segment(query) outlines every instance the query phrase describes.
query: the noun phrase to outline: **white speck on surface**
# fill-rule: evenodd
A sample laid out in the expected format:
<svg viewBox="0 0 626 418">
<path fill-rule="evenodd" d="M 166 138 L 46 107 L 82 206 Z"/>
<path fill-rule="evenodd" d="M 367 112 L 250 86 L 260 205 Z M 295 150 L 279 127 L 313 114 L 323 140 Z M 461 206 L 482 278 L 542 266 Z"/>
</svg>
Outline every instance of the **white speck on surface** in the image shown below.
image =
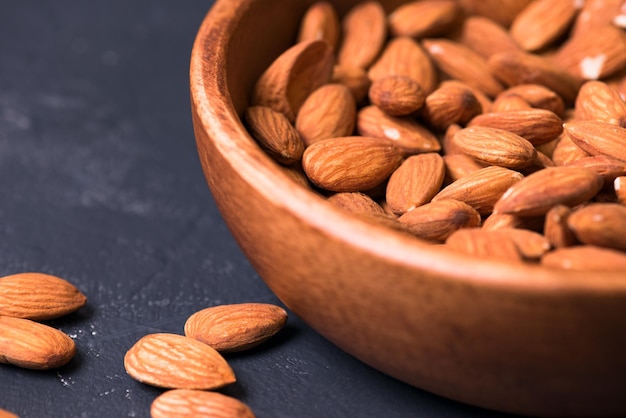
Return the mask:
<svg viewBox="0 0 626 418">
<path fill-rule="evenodd" d="M 438 45 L 434 44 L 436 45 L 431 45 L 428 49 L 429 53 L 437 55 L 440 55 L 444 53 L 443 48 L 439 45 Z"/>
<path fill-rule="evenodd" d="M 626 28 L 626 14 L 618 14 L 620 15 L 616 15 L 613 20 L 613 24 L 621 28 Z"/>
<path fill-rule="evenodd" d="M 387 128 L 383 128 L 383 132 L 386 137 L 390 139 L 396 140 L 400 138 L 400 133 L 397 128 L 385 127 Z"/>
<path fill-rule="evenodd" d="M 604 216 L 600 214 L 596 214 L 592 216 L 592 220 L 595 222 L 600 222 L 604 221 Z"/>
<path fill-rule="evenodd" d="M 591 16 L 591 14 L 587 11 L 582 11 L 579 15 L 578 19 L 583 22 L 586 22 L 590 20 Z"/>
<path fill-rule="evenodd" d="M 600 75 L 606 60 L 606 54 L 601 54 L 596 56 L 583 58 L 580 63 L 580 69 L 582 74 L 585 79 L 592 80 L 597 80 Z"/>
<path fill-rule="evenodd" d="M 57 372 L 57 376 L 63 387 L 69 387 L 71 383 L 73 385 L 74 383 L 71 378 L 69 378 L 65 379 L 61 374 L 60 372 Z"/>
<path fill-rule="evenodd" d="M 581 9 L 583 8 L 585 4 L 585 0 L 573 0 L 573 7 L 576 9 Z"/>
<path fill-rule="evenodd" d="M 572 261 L 570 260 L 564 260 L 562 264 L 562 267 L 566 269 L 570 269 L 572 266 Z"/>
<path fill-rule="evenodd" d="M 615 191 L 620 191 L 622 186 L 621 181 L 621 177 L 616 177 L 614 181 L 614 187 Z"/>
</svg>

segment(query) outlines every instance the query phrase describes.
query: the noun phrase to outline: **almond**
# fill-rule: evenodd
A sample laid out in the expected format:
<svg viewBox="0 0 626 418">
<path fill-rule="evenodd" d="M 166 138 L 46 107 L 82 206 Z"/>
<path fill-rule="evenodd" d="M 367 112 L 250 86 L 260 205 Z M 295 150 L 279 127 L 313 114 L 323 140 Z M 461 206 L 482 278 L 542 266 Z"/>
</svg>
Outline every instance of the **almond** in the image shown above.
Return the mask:
<svg viewBox="0 0 626 418">
<path fill-rule="evenodd" d="M 513 50 L 520 50 L 519 46 L 504 27 L 492 20 L 482 16 L 470 16 L 465 19 L 462 25 L 459 42 L 473 50 L 485 58 L 497 53 L 506 52 Z"/>
<path fill-rule="evenodd" d="M 441 242 L 445 241 L 448 236 L 458 229 L 479 226 L 481 219 L 479 213 L 469 205 L 459 201 L 449 199 L 435 202 L 431 202 L 416 208 L 404 214 L 397 219 L 406 226 L 417 237 L 430 241 Z"/>
<path fill-rule="evenodd" d="M 414 155 L 406 159 L 399 168 L 394 171 L 388 182 L 386 192 L 386 201 L 393 213 L 402 214 L 409 211 L 430 201 L 433 196 L 438 192 L 442 185 L 445 174 L 445 169 L 443 159 L 439 154 L 433 153 Z"/>
<path fill-rule="evenodd" d="M 626 162 L 606 155 L 596 155 L 598 156 L 583 157 L 567 165 L 574 166 L 585 167 L 591 169 L 601 176 L 604 180 L 605 185 L 610 184 L 614 181 L 616 177 L 625 176 L 626 174 Z"/>
<path fill-rule="evenodd" d="M 86 305 L 86 297 L 73 285 L 64 279 L 46 274 L 30 272 L 0 277 L 0 315 L 30 319 L 39 321 L 57 318 L 73 312 Z"/>
<path fill-rule="evenodd" d="M 585 245 L 579 246 L 560 248 L 547 253 L 542 259 L 541 263 L 545 266 L 569 270 L 584 271 L 626 271 L 626 255 L 622 252 L 606 248 Z"/>
<path fill-rule="evenodd" d="M 456 146 L 468 155 L 480 163 L 487 165 L 497 165 L 502 167 L 514 169 L 529 166 L 536 158 L 536 150 L 529 141 L 514 133 L 500 129 L 480 126 L 475 126 L 462 129 L 455 134 L 454 139 Z"/>
<path fill-rule="evenodd" d="M 621 8 L 623 4 L 623 0 L 585 0 L 584 4 L 577 17 L 570 32 L 570 37 L 583 35 L 593 36 L 593 30 L 612 24 L 623 27 L 623 25 L 617 25 L 619 21 L 624 19 L 619 17 L 622 15 Z"/>
<path fill-rule="evenodd" d="M 424 105 L 422 109 L 422 116 L 425 121 L 436 130 L 442 131 L 446 129 L 451 125 L 456 124 L 463 125 L 477 115 L 482 111 L 482 106 L 470 88 L 463 83 L 456 81 L 445 81 L 435 90 L 426 97 Z"/>
<path fill-rule="evenodd" d="M 137 381 L 158 387 L 177 389 L 216 389 L 235 382 L 236 378 L 231 368 L 221 355 L 213 348 L 195 339 L 175 334 L 161 333 L 147 335 L 138 340 L 127 352 L 124 358 L 124 365 L 127 373 Z"/>
<path fill-rule="evenodd" d="M 387 179 L 402 161 L 402 156 L 399 150 L 391 141 L 380 138 L 353 136 L 328 139 L 314 143 L 306 149 L 303 158 L 303 168 L 311 182 L 322 189 L 339 192 L 362 191 L 370 189 L 380 184 Z"/>
<path fill-rule="evenodd" d="M 551 250 L 551 245 L 544 235 L 530 230 L 517 228 L 505 229 L 504 228 L 496 231 L 492 231 L 512 239 L 519 253 L 524 260 L 536 261 L 540 260 L 542 256 Z"/>
<path fill-rule="evenodd" d="M 626 104 L 619 94 L 618 91 L 601 81 L 587 81 L 580 88 L 575 104 L 575 114 L 577 120 L 593 120 L 626 127 Z"/>
<path fill-rule="evenodd" d="M 595 80 L 605 78 L 615 73 L 626 66 L 626 36 L 621 29 L 611 25 L 594 29 L 593 36 L 585 35 L 577 36 L 569 39 L 561 46 L 553 59 L 556 64 L 567 71 L 579 80 Z"/>
<path fill-rule="evenodd" d="M 529 4 L 517 14 L 510 27 L 510 32 L 513 39 L 524 49 L 528 51 L 534 51 L 545 48 L 566 32 L 578 11 L 577 2 L 570 0 L 535 0 Z"/>
<path fill-rule="evenodd" d="M 418 83 L 427 94 L 434 90 L 437 84 L 437 75 L 433 64 L 429 56 L 419 44 L 413 39 L 409 37 L 394 37 L 386 45 L 381 55 L 371 67 L 368 72 L 368 76 L 372 80 L 393 75 L 404 76 L 412 79 Z"/>
<path fill-rule="evenodd" d="M 479 170 L 485 166 L 478 163 L 470 157 L 464 154 L 445 154 L 443 158 L 446 168 L 446 180 L 448 184 L 465 177 L 478 170 Z"/>
<path fill-rule="evenodd" d="M 589 157 L 591 155 L 582 149 L 564 132 L 564 133 L 560 135 L 552 154 L 552 159 L 557 166 L 569 165 L 581 159 Z"/>
<path fill-rule="evenodd" d="M 421 42 L 432 58 L 438 68 L 450 77 L 463 82 L 483 92 L 490 97 L 494 97 L 504 89 L 499 81 L 490 73 L 487 62 L 482 56 L 460 43 L 445 39 L 425 39 Z"/>
<path fill-rule="evenodd" d="M 580 242 L 584 244 L 592 245 L 626 251 L 626 206 L 615 203 L 592 203 L 576 210 L 571 213 L 567 220 L 568 225 Z"/>
<path fill-rule="evenodd" d="M 441 148 L 441 144 L 432 132 L 417 122 L 414 118 L 408 117 L 395 117 L 387 114 L 376 106 L 365 106 L 357 113 L 357 131 L 360 135 L 379 138 L 383 138 L 393 142 L 403 152 L 409 155 L 426 152 L 438 152 Z"/>
<path fill-rule="evenodd" d="M 542 231 L 544 220 L 544 216 L 538 216 L 524 217 L 512 214 L 504 213 L 499 213 L 493 212 L 484 221 L 482 225 L 482 229 L 489 230 L 512 229 L 526 229 L 534 231 Z"/>
<path fill-rule="evenodd" d="M 367 97 L 371 83 L 366 71 L 360 67 L 344 66 L 335 65 L 333 71 L 331 82 L 333 83 L 345 85 L 352 92 L 355 102 L 358 104 L 362 103 Z"/>
<path fill-rule="evenodd" d="M 330 79 L 333 69 L 334 59 L 331 47 L 324 41 L 316 40 L 296 44 L 284 52 L 265 70 L 256 83 L 253 94 L 252 104 L 270 107 L 276 111 L 284 114 L 292 123 L 302 104 L 311 93 Z"/>
<path fill-rule="evenodd" d="M 386 13 L 378 1 L 365 1 L 355 5 L 343 18 L 342 23 L 342 28 L 343 38 L 338 51 L 337 62 L 340 65 L 346 65 L 364 68 L 368 68 L 378 56 L 383 48 L 387 35 L 387 26 Z"/>
<path fill-rule="evenodd" d="M 0 409 L 0 418 L 19 418 L 18 416 L 6 410 L 2 409 Z"/>
<path fill-rule="evenodd" d="M 255 416 L 250 408 L 240 401 L 232 397 L 216 392 L 211 392 L 199 390 L 181 389 L 175 389 L 164 392 L 160 395 L 152 402 L 150 410 L 151 418 L 196 418 L 200 417 L 223 418 L 254 418 Z"/>
<path fill-rule="evenodd" d="M 340 192 L 329 196 L 327 200 L 335 206 L 353 213 L 361 213 L 384 214 L 384 208 L 366 194 L 359 192 Z"/>
<path fill-rule="evenodd" d="M 386 113 L 392 116 L 404 116 L 413 113 L 422 107 L 425 101 L 426 95 L 419 83 L 410 78 L 402 76 L 393 75 L 374 80 L 369 90 L 369 98 L 371 103 L 377 106 Z"/>
<path fill-rule="evenodd" d="M 460 253 L 470 255 L 479 258 L 494 258 L 506 260 L 510 262 L 521 262 L 522 258 L 514 241 L 509 235 L 500 233 L 500 231 L 491 231 L 478 228 L 467 228 L 458 230 L 451 234 L 447 239 L 445 243 L 446 247 Z"/>
<path fill-rule="evenodd" d="M 305 145 L 302 138 L 296 129 L 284 114 L 278 112 L 267 106 L 251 106 L 246 110 L 245 117 L 247 127 L 251 135 L 265 152 L 276 161 L 282 164 L 289 165 L 296 163 L 300 160 L 304 151 Z"/>
<path fill-rule="evenodd" d="M 300 24 L 300 28 L 298 38 L 298 43 L 307 41 L 320 40 L 326 41 L 333 50 L 337 49 L 340 38 L 341 24 L 337 12 L 332 4 L 327 1 L 318 1 L 310 6 L 305 13 Z"/>
<path fill-rule="evenodd" d="M 241 303 L 237 304 L 221 305 L 206 308 L 191 315 L 186 322 L 184 327 L 185 335 L 200 341 L 220 352 L 233 352 L 246 350 L 261 344 L 282 329 L 287 320 L 287 312 L 282 308 L 276 305 L 261 303 Z"/>
<path fill-rule="evenodd" d="M 573 232 L 568 226 L 567 221 L 572 209 L 565 205 L 557 204 L 551 208 L 545 215 L 544 234 L 549 243 L 555 248 L 559 248 L 571 246 L 579 244 Z"/>
<path fill-rule="evenodd" d="M 522 97 L 525 100 L 533 107 L 552 111 L 553 112 L 560 117 L 563 117 L 565 113 L 565 105 L 562 98 L 554 91 L 542 85 L 536 84 L 520 84 L 508 88 L 502 92 L 499 96 L 513 95 Z"/>
<path fill-rule="evenodd" d="M 551 141 L 557 138 L 563 130 L 563 122 L 559 116 L 549 110 L 539 109 L 527 109 L 525 110 L 517 110 L 505 112 L 495 112 L 485 113 L 477 116 L 471 120 L 468 126 L 481 126 L 502 129 L 516 134 L 526 139 L 534 145 L 540 145 Z"/>
<path fill-rule="evenodd" d="M 505 27 L 509 26 L 520 11 L 533 0 L 459 0 L 459 3 L 468 15 L 479 15 L 490 19 Z"/>
<path fill-rule="evenodd" d="M 495 205 L 494 211 L 525 216 L 544 215 L 553 205 L 563 204 L 571 207 L 589 201 L 601 188 L 603 184 L 602 178 L 592 170 L 580 167 L 555 167 L 538 171 L 524 178 L 512 186 L 508 190 Z"/>
<path fill-rule="evenodd" d="M 58 368 L 68 363 L 75 354 L 76 350 L 74 341 L 64 333 L 52 327 L 27 319 L 4 316 L 0 316 L 0 363 L 12 364 L 19 367 L 38 370 L 44 370 Z"/>
<path fill-rule="evenodd" d="M 513 94 L 507 94 L 505 95 L 499 94 L 493 102 L 490 112 L 497 113 L 513 111 L 522 110 L 528 110 L 533 108 L 531 104 L 521 96 Z"/>
<path fill-rule="evenodd" d="M 356 105 L 354 97 L 348 87 L 341 84 L 327 84 L 315 90 L 305 101 L 302 105 L 296 119 L 295 128 L 303 139 L 306 147 L 321 140 L 352 135 L 354 130 L 356 119 Z"/>
<path fill-rule="evenodd" d="M 488 214 L 493 211 L 494 205 L 507 190 L 514 184 L 521 180 L 524 176 L 519 172 L 496 166 L 491 166 L 477 170 L 454 182 L 447 186 L 433 197 L 432 202 L 447 199 L 453 199 L 464 202 L 472 207 L 481 214 Z"/>
<path fill-rule="evenodd" d="M 548 59 L 537 55 L 518 51 L 512 51 L 491 55 L 488 60 L 488 67 L 490 72 L 498 79 L 507 86 L 514 86 L 524 84 L 539 84 L 555 92 L 567 103 L 572 103 L 576 97 L 579 85 L 579 81 L 566 71 L 555 64 Z"/>
<path fill-rule="evenodd" d="M 564 124 L 564 130 L 574 143 L 583 150 L 591 155 L 606 155 L 614 157 L 626 162 L 626 129 L 609 123 L 596 121 L 579 121 Z"/>
<path fill-rule="evenodd" d="M 388 17 L 388 21 L 390 32 L 393 36 L 409 36 L 415 38 L 429 37 L 442 35 L 450 29 L 460 15 L 460 9 L 456 2 L 452 0 L 421 0 L 417 1 L 410 1 L 396 8 Z"/>
</svg>

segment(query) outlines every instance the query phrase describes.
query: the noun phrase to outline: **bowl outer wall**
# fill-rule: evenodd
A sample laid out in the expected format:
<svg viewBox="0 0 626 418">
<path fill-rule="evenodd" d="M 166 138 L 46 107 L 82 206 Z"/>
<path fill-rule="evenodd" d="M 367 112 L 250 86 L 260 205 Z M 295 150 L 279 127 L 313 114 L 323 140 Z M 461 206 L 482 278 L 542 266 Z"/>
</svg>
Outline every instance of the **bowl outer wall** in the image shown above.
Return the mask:
<svg viewBox="0 0 626 418">
<path fill-rule="evenodd" d="M 445 252 L 439 248 L 351 218 L 291 181 L 255 144 L 239 121 L 256 78 L 279 53 L 294 42 L 298 21 L 310 1 L 250 0 L 218 0 L 203 22 L 193 48 L 190 75 L 193 121 L 201 163 L 213 196 L 227 224 L 248 259 L 269 287 L 293 312 L 336 345 L 375 368 L 415 386 L 460 401 L 501 411 L 538 415 L 617 415 L 626 413 L 626 407 L 621 401 L 626 382 L 626 285 L 622 274 L 566 272 L 530 266 L 481 261 Z M 339 11 L 345 11 L 354 1 L 337 2 Z"/>
</svg>

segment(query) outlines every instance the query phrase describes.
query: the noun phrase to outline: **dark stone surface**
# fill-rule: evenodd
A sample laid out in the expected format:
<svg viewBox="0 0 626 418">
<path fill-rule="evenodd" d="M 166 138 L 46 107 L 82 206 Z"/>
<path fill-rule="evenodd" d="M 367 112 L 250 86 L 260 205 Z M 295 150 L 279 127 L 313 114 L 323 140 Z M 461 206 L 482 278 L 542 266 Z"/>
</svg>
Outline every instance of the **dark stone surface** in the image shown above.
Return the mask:
<svg viewBox="0 0 626 418">
<path fill-rule="evenodd" d="M 134 381 L 124 372 L 123 356 L 136 340 L 152 331 L 181 333 L 185 318 L 199 309 L 220 303 L 253 302 L 280 303 L 251 268 L 228 232 L 213 202 L 198 161 L 190 117 L 188 83 L 188 62 L 195 33 L 212 1 L 132 0 L 87 1 L 79 0 L 23 0 L 3 3 L 0 9 L 0 275 L 36 271 L 62 276 L 88 295 L 88 305 L 75 314 L 49 323 L 73 337 L 79 354 L 66 366 L 55 371 L 37 372 L 0 365 L 0 407 L 26 417 L 148 417 L 151 401 L 162 391 Z M 407 386 L 372 369 L 339 350 L 291 315 L 286 328 L 268 343 L 250 352 L 227 356 L 239 381 L 222 391 L 248 403 L 259 417 L 481 417 L 502 415 L 456 403 Z"/>
</svg>

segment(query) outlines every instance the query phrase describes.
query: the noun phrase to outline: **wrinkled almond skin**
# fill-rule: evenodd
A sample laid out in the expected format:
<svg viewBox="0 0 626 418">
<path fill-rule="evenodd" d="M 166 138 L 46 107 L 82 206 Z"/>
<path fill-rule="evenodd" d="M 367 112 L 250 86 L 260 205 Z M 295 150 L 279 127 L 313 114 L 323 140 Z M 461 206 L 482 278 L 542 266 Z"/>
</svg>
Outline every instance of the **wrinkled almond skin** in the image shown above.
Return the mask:
<svg viewBox="0 0 626 418">
<path fill-rule="evenodd" d="M 151 418 L 197 418 L 201 417 L 220 418 L 255 418 L 255 415 L 249 407 L 240 401 L 232 397 L 216 392 L 212 392 L 199 390 L 181 389 L 175 389 L 164 392 L 160 395 L 152 402 L 150 410 Z"/>
<path fill-rule="evenodd" d="M 545 254 L 541 261 L 543 266 L 568 270 L 585 271 L 626 271 L 626 254 L 622 252 L 610 249 L 587 245 L 560 248 Z"/>
<path fill-rule="evenodd" d="M 522 258 L 514 241 L 509 235 L 500 233 L 500 231 L 493 231 L 476 228 L 466 228 L 455 231 L 447 238 L 445 243 L 446 247 L 457 252 L 473 256 L 479 258 L 494 258 L 508 261 L 509 262 L 521 262 Z"/>
<path fill-rule="evenodd" d="M 328 139 L 314 143 L 306 149 L 303 158 L 303 169 L 312 183 L 323 189 L 338 192 L 347 192 L 364 191 L 374 188 L 386 180 L 402 161 L 402 155 L 400 151 L 391 141 L 380 138 L 352 136 Z"/>
<path fill-rule="evenodd" d="M 593 203 L 574 210 L 567 219 L 567 224 L 579 241 L 584 244 L 615 249 L 617 250 L 626 251 L 626 207 L 617 203 Z"/>
<path fill-rule="evenodd" d="M 460 9 L 456 1 L 450 0 L 421 0 L 419 1 L 410 1 L 398 7 L 389 14 L 388 19 L 390 33 L 394 36 L 409 36 L 417 39 L 425 37 L 440 36 L 450 29 L 460 15 Z"/>
<path fill-rule="evenodd" d="M 342 30 L 343 38 L 340 44 L 337 56 L 337 63 L 340 65 L 354 66 L 362 68 L 368 68 L 378 56 L 383 48 L 388 33 L 387 26 L 387 19 L 385 11 L 377 1 L 365 1 L 356 5 L 343 17 L 342 23 Z"/>
<path fill-rule="evenodd" d="M 396 117 L 389 115 L 376 106 L 369 105 L 362 108 L 358 111 L 357 118 L 357 131 L 360 135 L 372 137 L 383 138 L 393 142 L 404 153 L 409 155 L 426 152 L 438 152 L 441 148 L 441 144 L 433 133 L 414 119 L 410 117 Z"/>
<path fill-rule="evenodd" d="M 528 51 L 535 51 L 544 48 L 552 43 L 567 30 L 577 13 L 576 2 L 572 0 L 535 0 L 528 5 L 517 14 L 510 27 L 510 32 L 513 39 L 524 49 Z"/>
<path fill-rule="evenodd" d="M 599 174 L 604 179 L 605 185 L 609 185 L 618 177 L 626 175 L 626 161 L 621 160 L 605 155 L 599 155 L 595 156 L 592 156 L 581 158 L 567 165 L 574 166 L 585 167 L 593 170 Z"/>
<path fill-rule="evenodd" d="M 540 84 L 521 84 L 510 87 L 503 91 L 500 95 L 514 95 L 519 96 L 529 103 L 532 107 L 551 111 L 563 119 L 565 112 L 565 105 L 561 96 L 560 96 L 554 91 Z"/>
<path fill-rule="evenodd" d="M 124 367 L 129 375 L 140 382 L 161 388 L 178 389 L 217 389 L 232 383 L 236 381 L 235 375 L 226 361 L 217 351 L 206 344 L 192 338 L 174 334 L 158 333 L 147 335 L 138 340 L 127 352 L 124 358 Z"/>
<path fill-rule="evenodd" d="M 520 49 L 519 45 L 515 42 L 508 31 L 499 24 L 492 20 L 481 16 L 469 16 L 464 20 L 459 38 L 459 42 L 473 50 L 485 58 L 497 53 L 506 52 Z"/>
<path fill-rule="evenodd" d="M 489 166 L 475 171 L 456 181 L 447 186 L 434 196 L 432 200 L 435 201 L 447 199 L 453 199 L 464 202 L 478 211 L 481 215 L 491 213 L 495 204 L 506 191 L 514 184 L 524 178 L 522 174 L 516 171 L 496 166 Z"/>
<path fill-rule="evenodd" d="M 601 81 L 587 81 L 580 88 L 575 104 L 575 112 L 577 120 L 592 120 L 614 124 L 622 127 L 626 127 L 626 103 L 621 97 L 618 91 Z"/>
<path fill-rule="evenodd" d="M 335 65 L 333 71 L 331 81 L 333 83 L 346 85 L 353 95 L 354 99 L 357 104 L 361 104 L 367 98 L 371 82 L 365 70 L 358 67 Z"/>
<path fill-rule="evenodd" d="M 410 232 L 419 238 L 436 242 L 443 242 L 450 234 L 459 229 L 479 226 L 481 219 L 479 213 L 469 205 L 459 201 L 449 199 L 428 203 L 403 214 L 398 219 L 402 224 L 406 225 Z"/>
<path fill-rule="evenodd" d="M 540 233 L 526 229 L 516 228 L 512 228 L 510 229 L 501 229 L 496 231 L 504 236 L 505 235 L 513 240 L 519 252 L 523 259 L 537 261 L 546 253 L 551 250 L 551 245 L 544 235 Z"/>
<path fill-rule="evenodd" d="M 553 248 L 558 248 L 567 247 L 579 244 L 579 243 L 573 232 L 569 227 L 567 223 L 567 220 L 572 211 L 572 209 L 564 205 L 559 204 L 554 206 L 545 214 L 544 235 Z"/>
<path fill-rule="evenodd" d="M 626 129 L 606 122 L 590 121 L 578 121 L 564 124 L 564 130 L 573 142 L 584 151 L 592 155 L 607 155 L 621 160 L 626 162 Z"/>
<path fill-rule="evenodd" d="M 339 193 L 335 193 L 326 199 L 335 206 L 353 213 L 385 214 L 385 212 L 381 205 L 380 205 L 369 196 L 360 192 L 343 192 Z"/>
<path fill-rule="evenodd" d="M 30 319 L 38 321 L 48 320 L 60 317 L 76 311 L 85 305 L 87 298 L 72 284 L 61 278 L 46 274 L 30 272 L 0 277 L 0 315 Z"/>
<path fill-rule="evenodd" d="M 0 316 L 0 363 L 11 364 L 23 368 L 37 370 L 46 370 L 60 367 L 68 363 L 75 354 L 76 350 L 74 341 L 64 333 L 54 328 L 28 319 Z"/>
<path fill-rule="evenodd" d="M 368 76 L 372 80 L 393 75 L 405 76 L 412 79 L 418 83 L 427 94 L 435 89 L 437 85 L 438 79 L 434 65 L 429 56 L 419 43 L 410 37 L 394 37 L 386 45 L 381 55 L 369 69 Z"/>
<path fill-rule="evenodd" d="M 483 57 L 471 49 L 460 43 L 445 39 L 423 39 L 422 44 L 432 58 L 438 68 L 452 78 L 465 83 L 485 93 L 487 96 L 494 97 L 504 89 L 501 83 L 490 73 L 487 62 Z"/>
<path fill-rule="evenodd" d="M 322 40 L 328 43 L 334 51 L 337 48 L 339 43 L 341 30 L 339 17 L 333 5 L 327 1 L 318 1 L 309 7 L 302 18 L 298 38 L 298 42 L 303 42 L 315 40 Z"/>
<path fill-rule="evenodd" d="M 556 166 L 563 166 L 571 164 L 581 159 L 589 157 L 591 155 L 582 149 L 572 140 L 568 134 L 564 131 L 559 137 L 558 141 L 552 153 L 552 159 Z"/>
<path fill-rule="evenodd" d="M 257 81 L 253 92 L 252 105 L 268 106 L 276 111 L 284 114 L 293 123 L 302 104 L 311 92 L 327 82 L 331 77 L 334 65 L 334 59 L 332 49 L 325 41 L 319 40 L 297 43 L 281 54 L 264 72 Z"/>
<path fill-rule="evenodd" d="M 243 351 L 255 347 L 273 336 L 282 329 L 287 320 L 287 312 L 282 308 L 276 305 L 261 303 L 240 303 L 238 304 L 220 305 L 207 308 L 192 314 L 185 323 L 184 330 L 186 336 L 200 341 L 220 352 L 232 352 Z"/>
<path fill-rule="evenodd" d="M 588 201 L 599 192 L 603 185 L 602 177 L 592 170 L 581 167 L 554 167 L 538 171 L 526 177 L 510 187 L 494 206 L 494 212 L 514 214 L 521 216 L 543 215 L 554 205 L 561 204 L 572 207 Z"/>
<path fill-rule="evenodd" d="M 481 113 L 482 107 L 479 101 L 470 88 L 463 83 L 455 81 L 445 81 L 436 89 L 426 97 L 422 111 L 422 116 L 425 121 L 436 130 L 442 131 L 454 124 L 464 125 L 475 116 Z"/>
<path fill-rule="evenodd" d="M 563 130 L 563 122 L 561 118 L 551 111 L 542 109 L 528 109 L 526 110 L 517 110 L 505 112 L 495 112 L 485 113 L 477 116 L 471 120 L 468 126 L 482 126 L 502 129 L 516 134 L 526 139 L 534 145 L 540 145 L 551 141 L 557 138 Z"/>
<path fill-rule="evenodd" d="M 386 201 L 393 213 L 398 214 L 402 214 L 409 211 L 430 201 L 441 187 L 445 176 L 445 166 L 442 158 L 439 154 L 433 153 L 414 155 L 406 159 L 399 168 L 394 171 L 388 182 L 386 192 Z"/>
<path fill-rule="evenodd" d="M 321 140 L 352 135 L 356 120 L 356 105 L 354 97 L 348 87 L 341 84 L 327 84 L 313 91 L 304 102 L 297 115 L 295 128 L 302 138 L 306 147 Z"/>
<path fill-rule="evenodd" d="M 446 172 L 445 183 L 448 184 L 465 177 L 478 170 L 485 167 L 465 154 L 460 153 L 458 154 L 447 154 L 443 156 L 443 158 L 446 168 Z"/>
<path fill-rule="evenodd" d="M 266 106 L 253 106 L 246 109 L 245 118 L 249 132 L 263 150 L 276 161 L 282 164 L 289 165 L 293 164 L 300 160 L 304 151 L 305 146 L 303 140 L 298 132 L 285 115 Z"/>
<path fill-rule="evenodd" d="M 510 94 L 505 95 L 499 94 L 494 100 L 491 107 L 490 112 L 497 113 L 532 109 L 531 104 L 522 97 L 518 95 Z"/>
<path fill-rule="evenodd" d="M 480 163 L 487 165 L 496 165 L 507 168 L 515 169 L 529 166 L 535 161 L 537 153 L 535 149 L 529 141 L 514 133 L 501 129 L 478 126 L 473 126 L 458 131 L 455 135 L 454 140 L 457 147 L 465 153 Z"/>
<path fill-rule="evenodd" d="M 369 91 L 369 98 L 371 103 L 377 106 L 386 113 L 392 116 L 404 116 L 415 112 L 423 106 L 426 94 L 422 88 L 417 82 L 410 78 L 402 76 L 393 75 L 374 80 L 371 85 Z"/>
</svg>

